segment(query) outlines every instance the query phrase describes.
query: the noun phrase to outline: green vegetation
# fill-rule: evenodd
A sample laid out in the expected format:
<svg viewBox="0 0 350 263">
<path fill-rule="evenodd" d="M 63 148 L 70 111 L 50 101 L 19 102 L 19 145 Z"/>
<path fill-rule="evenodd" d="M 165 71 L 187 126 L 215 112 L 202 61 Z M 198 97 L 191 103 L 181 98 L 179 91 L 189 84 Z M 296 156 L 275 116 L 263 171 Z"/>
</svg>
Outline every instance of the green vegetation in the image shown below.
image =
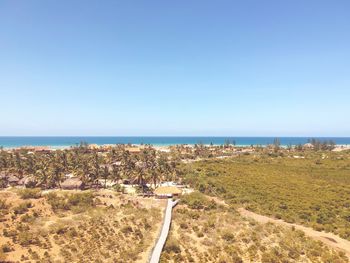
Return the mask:
<svg viewBox="0 0 350 263">
<path fill-rule="evenodd" d="M 32 188 L 34 189 L 22 189 L 18 191 L 18 193 L 22 199 L 37 199 L 41 197 L 41 190 L 37 188 Z"/>
<path fill-rule="evenodd" d="M 23 203 L 22 203 L 13 209 L 15 215 L 23 214 L 29 211 L 27 210 L 32 207 L 32 206 L 31 202 L 25 202 Z"/>
<path fill-rule="evenodd" d="M 95 206 L 94 197 L 93 193 L 89 192 L 75 193 L 62 193 L 58 194 L 54 192 L 53 192 L 46 195 L 44 196 L 47 200 L 47 202 L 51 205 L 52 209 L 56 212 L 60 210 L 72 210 L 75 212 L 79 212 L 84 211 L 87 209 Z"/>
<path fill-rule="evenodd" d="M 176 166 L 179 160 L 176 152 L 168 153 L 158 152 L 153 148 L 149 146 L 144 146 L 141 148 L 128 145 L 118 145 L 109 147 L 95 148 L 83 143 L 79 146 L 64 150 L 37 152 L 33 152 L 23 149 L 8 151 L 0 149 L 0 173 L 7 175 L 15 176 L 19 179 L 24 178 L 23 183 L 26 188 L 38 188 L 45 189 L 60 188 L 62 183 L 66 180 L 66 175 L 69 174 L 79 178 L 84 184 L 88 188 L 106 187 L 107 179 L 116 184 L 126 180 L 132 181 L 135 184 L 142 186 L 147 183 L 151 183 L 156 184 L 163 180 L 171 180 L 177 177 L 177 173 Z M 20 192 L 24 199 L 39 198 L 37 189 L 32 191 L 24 190 Z M 0 182 L 0 188 L 8 185 L 2 177 L 0 177 L 5 182 Z M 130 153 L 130 150 L 136 150 L 136 153 Z"/>
<path fill-rule="evenodd" d="M 187 195 L 185 195 L 181 198 L 181 202 L 185 204 L 192 209 L 201 209 L 208 210 L 216 208 L 217 204 L 213 201 L 208 200 L 204 195 L 198 192 L 195 192 Z"/>
<path fill-rule="evenodd" d="M 270 223 L 266 224 L 261 224 L 243 218 L 231 208 L 217 204 L 209 209 L 205 208 L 213 202 L 202 194 L 194 193 L 185 197 L 186 201 L 179 204 L 174 210 L 174 216 L 169 237 L 166 244 L 161 257 L 161 262 L 246 262 L 280 263 L 289 262 L 334 262 L 343 263 L 348 262 L 344 254 L 330 249 L 325 245 L 320 242 L 311 239 L 305 236 L 303 232 L 290 228 L 281 227 Z M 190 206 L 191 203 L 202 203 L 202 206 Z"/>
<path fill-rule="evenodd" d="M 6 210 L 8 207 L 8 205 L 7 205 L 5 200 L 1 199 L 0 200 L 0 211 Z"/>
<path fill-rule="evenodd" d="M 183 173 L 186 181 L 204 193 L 222 198 L 229 204 L 236 206 L 243 206 L 252 211 L 282 219 L 288 222 L 295 222 L 312 227 L 317 230 L 323 230 L 332 232 L 350 241 L 350 152 L 316 152 L 312 151 L 306 152 L 290 152 L 285 150 L 271 153 L 262 152 L 248 155 L 243 155 L 227 160 L 215 160 L 192 163 L 183 166 Z"/>
</svg>

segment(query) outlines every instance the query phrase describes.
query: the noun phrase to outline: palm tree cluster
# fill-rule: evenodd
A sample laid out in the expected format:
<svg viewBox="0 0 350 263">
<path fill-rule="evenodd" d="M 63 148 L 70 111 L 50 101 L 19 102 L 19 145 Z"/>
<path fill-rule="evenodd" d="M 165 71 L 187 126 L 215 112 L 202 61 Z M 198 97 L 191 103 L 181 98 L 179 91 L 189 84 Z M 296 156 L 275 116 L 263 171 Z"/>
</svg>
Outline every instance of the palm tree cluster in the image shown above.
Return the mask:
<svg viewBox="0 0 350 263">
<path fill-rule="evenodd" d="M 202 143 L 194 144 L 193 146 L 183 145 L 175 145 L 171 147 L 171 152 L 172 152 L 178 156 L 178 158 L 183 159 L 209 158 L 214 158 L 220 156 L 231 155 L 240 147 L 237 147 L 233 144 L 232 145 L 228 139 L 225 143 L 226 144 L 218 145 L 213 145 L 213 143 L 210 143 L 210 145 L 205 145 Z"/>
<path fill-rule="evenodd" d="M 333 150 L 335 147 L 336 143 L 332 140 L 323 140 L 312 138 L 313 139 L 309 139 L 308 142 L 309 143 L 314 147 L 314 150 Z"/>
<path fill-rule="evenodd" d="M 0 150 L 0 172 L 15 175 L 20 179 L 25 177 L 31 178 L 33 187 L 39 187 L 46 189 L 60 187 L 60 185 L 65 179 L 67 174 L 71 174 L 81 179 L 85 185 L 90 186 L 96 185 L 99 181 L 105 181 L 109 180 L 118 183 L 127 180 L 142 186 L 149 182 L 155 186 L 164 180 L 176 180 L 178 171 L 176 167 L 179 160 L 174 154 L 170 153 L 159 152 L 150 146 L 143 146 L 138 154 L 131 154 L 127 149 L 126 145 L 118 145 L 110 147 L 108 150 L 97 149 L 96 150 L 83 143 L 78 146 L 67 149 L 44 152 L 32 152 L 25 150 L 10 151 Z"/>
</svg>

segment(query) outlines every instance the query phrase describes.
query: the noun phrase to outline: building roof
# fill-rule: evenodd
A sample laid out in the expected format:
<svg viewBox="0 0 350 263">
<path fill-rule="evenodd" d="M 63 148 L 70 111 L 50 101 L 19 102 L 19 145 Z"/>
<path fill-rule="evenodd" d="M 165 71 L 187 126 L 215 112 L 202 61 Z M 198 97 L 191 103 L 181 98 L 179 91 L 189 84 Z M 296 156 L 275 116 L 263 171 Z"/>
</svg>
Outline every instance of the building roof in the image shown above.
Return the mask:
<svg viewBox="0 0 350 263">
<path fill-rule="evenodd" d="M 10 183 L 16 183 L 19 181 L 19 177 L 18 179 L 17 177 L 13 175 L 9 175 L 7 178 L 7 181 Z"/>
<path fill-rule="evenodd" d="M 97 144 L 89 144 L 88 147 L 90 149 L 98 149 L 101 147 Z"/>
<path fill-rule="evenodd" d="M 28 184 L 32 182 L 35 182 L 35 178 L 31 176 L 24 176 L 23 178 L 18 181 L 19 186 L 20 185 L 24 185 Z"/>
<path fill-rule="evenodd" d="M 182 192 L 182 190 L 174 186 L 162 186 L 155 189 L 154 193 L 158 195 L 166 195 L 177 194 L 181 194 Z"/>
<path fill-rule="evenodd" d="M 71 177 L 73 178 L 69 178 L 65 180 L 65 181 L 61 183 L 61 187 L 64 188 L 78 188 L 82 186 L 83 182 L 77 177 Z"/>
<path fill-rule="evenodd" d="M 128 147 L 124 149 L 130 153 L 140 153 L 141 152 L 141 148 L 137 147 Z"/>
<path fill-rule="evenodd" d="M 308 143 L 304 144 L 304 147 L 307 148 L 313 148 L 314 146 L 314 145 L 310 143 Z"/>
<path fill-rule="evenodd" d="M 4 172 L 3 172 L 1 173 L 0 174 L 0 179 L 5 180 L 10 183 L 17 183 L 19 180 L 19 178 L 12 174 L 8 174 Z"/>
</svg>

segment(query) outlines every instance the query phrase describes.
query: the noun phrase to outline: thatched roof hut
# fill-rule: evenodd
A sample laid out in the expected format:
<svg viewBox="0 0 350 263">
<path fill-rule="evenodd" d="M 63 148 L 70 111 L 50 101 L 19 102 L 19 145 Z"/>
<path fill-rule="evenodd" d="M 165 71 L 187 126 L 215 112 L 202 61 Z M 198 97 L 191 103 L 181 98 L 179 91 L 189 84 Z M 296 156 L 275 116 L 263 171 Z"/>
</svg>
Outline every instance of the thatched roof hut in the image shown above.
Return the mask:
<svg viewBox="0 0 350 263">
<path fill-rule="evenodd" d="M 156 188 L 154 192 L 157 197 L 161 198 L 165 198 L 169 197 L 178 196 L 182 194 L 182 190 L 174 186 L 161 186 L 161 187 Z"/>
<path fill-rule="evenodd" d="M 303 145 L 303 148 L 308 149 L 313 149 L 314 147 L 314 145 L 310 143 L 307 143 Z"/>
<path fill-rule="evenodd" d="M 67 178 L 62 184 L 61 182 L 61 188 L 63 189 L 70 190 L 74 190 L 83 189 L 84 187 L 84 183 L 77 177 Z"/>
<path fill-rule="evenodd" d="M 7 178 L 8 185 L 9 184 L 12 186 L 17 185 L 19 181 L 19 178 L 13 175 L 9 175 Z"/>
<path fill-rule="evenodd" d="M 24 176 L 24 177 L 20 179 L 17 183 L 19 185 L 25 187 L 35 187 L 37 183 L 35 178 L 31 176 Z"/>
<path fill-rule="evenodd" d="M 6 173 L 7 172 L 2 172 L 0 175 L 1 187 L 16 186 L 18 184 L 19 178 L 12 174 Z"/>
<path fill-rule="evenodd" d="M 131 154 L 137 154 L 141 152 L 141 148 L 139 147 L 128 147 L 124 149 L 129 152 Z"/>
</svg>

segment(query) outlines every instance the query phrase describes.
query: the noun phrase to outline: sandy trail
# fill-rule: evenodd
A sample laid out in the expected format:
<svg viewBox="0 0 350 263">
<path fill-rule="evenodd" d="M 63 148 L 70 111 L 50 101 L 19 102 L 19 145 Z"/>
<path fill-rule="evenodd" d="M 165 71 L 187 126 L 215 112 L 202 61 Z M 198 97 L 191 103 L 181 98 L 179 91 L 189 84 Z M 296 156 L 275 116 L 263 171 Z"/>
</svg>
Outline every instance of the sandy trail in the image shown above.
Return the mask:
<svg viewBox="0 0 350 263">
<path fill-rule="evenodd" d="M 238 211 L 242 216 L 250 218 L 260 223 L 266 223 L 270 222 L 281 225 L 289 227 L 294 227 L 299 230 L 303 231 L 306 235 L 310 237 L 320 241 L 333 248 L 339 251 L 343 251 L 350 260 L 350 241 L 341 238 L 335 234 L 317 231 L 311 228 L 299 225 L 286 222 L 282 220 L 276 219 L 254 213 L 243 208 L 239 208 Z"/>
</svg>

